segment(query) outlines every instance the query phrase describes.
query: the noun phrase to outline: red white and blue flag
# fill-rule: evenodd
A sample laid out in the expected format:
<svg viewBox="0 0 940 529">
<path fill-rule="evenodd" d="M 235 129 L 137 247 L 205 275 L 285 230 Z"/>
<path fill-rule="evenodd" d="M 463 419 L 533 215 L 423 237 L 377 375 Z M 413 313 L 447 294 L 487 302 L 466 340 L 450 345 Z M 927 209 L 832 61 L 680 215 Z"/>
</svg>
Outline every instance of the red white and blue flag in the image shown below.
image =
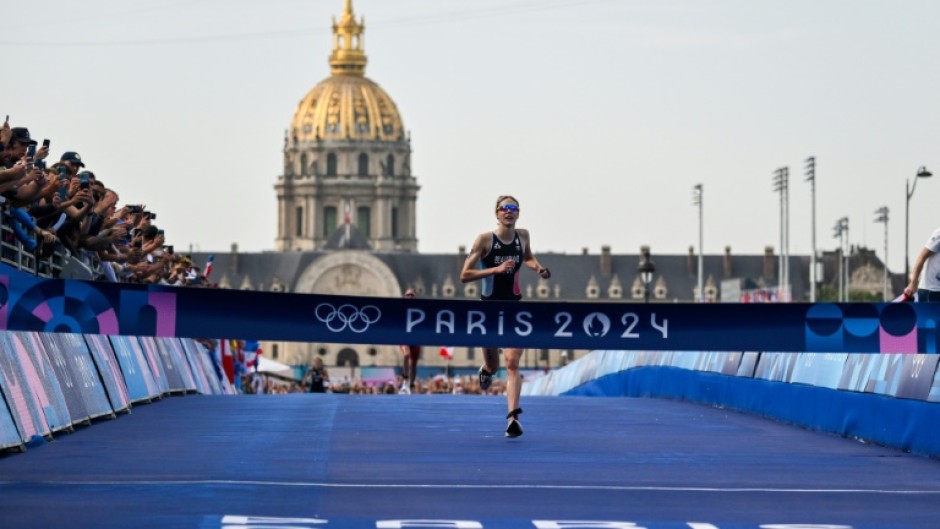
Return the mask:
<svg viewBox="0 0 940 529">
<path fill-rule="evenodd" d="M 209 255 L 208 258 L 207 263 L 206 263 L 203 275 L 208 278 L 212 272 L 212 268 L 214 259 L 214 255 Z"/>
<path fill-rule="evenodd" d="M 439 353 L 440 356 L 449 360 L 453 359 L 453 347 L 447 346 L 441 346 Z"/>
<path fill-rule="evenodd" d="M 253 368 L 257 369 L 259 362 L 259 358 L 263 352 L 262 348 L 259 342 L 250 340 L 245 344 L 243 361 L 247 371 Z"/>
</svg>

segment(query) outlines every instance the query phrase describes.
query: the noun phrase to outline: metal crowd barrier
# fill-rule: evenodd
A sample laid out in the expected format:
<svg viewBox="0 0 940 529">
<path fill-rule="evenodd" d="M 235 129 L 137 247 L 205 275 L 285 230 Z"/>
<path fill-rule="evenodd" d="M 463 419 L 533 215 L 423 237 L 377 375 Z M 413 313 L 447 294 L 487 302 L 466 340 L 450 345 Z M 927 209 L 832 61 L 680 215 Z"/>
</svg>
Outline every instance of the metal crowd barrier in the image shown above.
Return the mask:
<svg viewBox="0 0 940 529">
<path fill-rule="evenodd" d="M 16 237 L 12 225 L 15 221 L 5 208 L 0 208 L 0 263 L 6 264 L 24 272 L 41 277 L 50 278 L 93 279 L 100 274 L 80 261 L 68 255 L 60 245 L 56 249 L 50 257 L 40 258 L 33 252 L 27 251 Z"/>
</svg>

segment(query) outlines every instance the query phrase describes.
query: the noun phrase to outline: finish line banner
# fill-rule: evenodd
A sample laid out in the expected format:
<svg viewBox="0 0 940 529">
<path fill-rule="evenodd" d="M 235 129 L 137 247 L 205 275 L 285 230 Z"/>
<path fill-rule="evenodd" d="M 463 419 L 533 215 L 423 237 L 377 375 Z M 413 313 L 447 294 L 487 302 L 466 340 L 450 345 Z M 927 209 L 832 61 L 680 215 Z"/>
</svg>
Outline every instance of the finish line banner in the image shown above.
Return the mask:
<svg viewBox="0 0 940 529">
<path fill-rule="evenodd" d="M 812 304 L 800 303 L 758 304 L 658 304 L 554 302 L 484 302 L 473 300 L 412 299 L 259 292 L 221 289 L 185 288 L 36 278 L 5 267 L 0 270 L 0 330 L 198 338 L 237 338 L 328 343 L 481 346 L 569 349 L 895 353 L 937 353 L 940 304 L 884 303 Z"/>
</svg>

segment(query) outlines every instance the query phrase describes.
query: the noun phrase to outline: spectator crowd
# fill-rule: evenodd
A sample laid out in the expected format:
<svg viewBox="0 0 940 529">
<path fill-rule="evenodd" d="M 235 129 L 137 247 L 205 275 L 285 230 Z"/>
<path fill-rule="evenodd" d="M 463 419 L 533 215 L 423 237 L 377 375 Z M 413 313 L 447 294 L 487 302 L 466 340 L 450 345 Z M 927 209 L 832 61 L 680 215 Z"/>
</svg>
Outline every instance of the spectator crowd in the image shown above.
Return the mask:
<svg viewBox="0 0 940 529">
<path fill-rule="evenodd" d="M 506 382 L 496 379 L 487 391 L 481 390 L 477 375 L 451 377 L 436 375 L 430 378 L 418 379 L 412 394 L 443 394 L 504 395 Z M 310 392 L 309 379 L 299 382 L 266 376 L 261 373 L 255 373 L 242 379 L 242 392 L 248 394 L 280 394 Z M 326 382 L 326 392 L 356 395 L 395 395 L 400 393 L 399 389 L 404 381 L 400 375 L 395 381 L 391 380 L 372 382 L 346 378 L 342 380 Z"/>
<path fill-rule="evenodd" d="M 52 265 L 54 256 L 59 255 L 80 263 L 89 279 L 136 283 L 157 283 L 178 286 L 212 286 L 203 270 L 188 256 L 175 253 L 173 245 L 167 245 L 164 232 L 156 223 L 157 215 L 142 204 L 120 205 L 119 193 L 86 167 L 86 163 L 77 151 L 63 151 L 56 160 L 51 156 L 50 139 L 36 140 L 27 127 L 11 127 L 8 115 L 0 130 L 0 222 L 3 226 L 2 256 L 5 261 L 17 261 L 18 252 L 34 256 L 37 273 L 54 277 L 61 271 Z"/>
</svg>

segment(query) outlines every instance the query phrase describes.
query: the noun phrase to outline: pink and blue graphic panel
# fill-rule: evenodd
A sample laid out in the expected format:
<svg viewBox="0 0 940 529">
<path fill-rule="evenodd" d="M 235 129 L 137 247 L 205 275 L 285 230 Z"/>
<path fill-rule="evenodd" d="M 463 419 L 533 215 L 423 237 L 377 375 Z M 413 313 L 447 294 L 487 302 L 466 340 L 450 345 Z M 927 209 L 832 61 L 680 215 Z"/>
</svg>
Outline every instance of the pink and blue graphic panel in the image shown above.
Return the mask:
<svg viewBox="0 0 940 529">
<path fill-rule="evenodd" d="M 120 367 L 107 336 L 99 335 L 83 335 L 95 363 L 100 377 L 105 387 L 112 409 L 116 412 L 123 411 L 129 408 L 131 403 Z"/>
<path fill-rule="evenodd" d="M 42 436 L 49 435 L 51 431 L 42 412 L 42 405 L 38 396 L 34 394 L 34 387 L 43 387 L 34 373 L 32 384 L 29 379 L 30 375 L 22 364 L 25 358 L 28 366 L 28 355 L 22 342 L 16 339 L 9 333 L 0 333 L 0 389 L 7 404 L 22 441 L 26 442 L 35 436 Z"/>
<path fill-rule="evenodd" d="M 160 396 L 162 392 L 154 378 L 150 367 L 138 339 L 130 336 L 111 336 L 110 340 L 116 357 L 120 365 L 131 402 L 149 401 Z"/>
<path fill-rule="evenodd" d="M 199 358 L 199 354 L 203 354 L 192 339 L 181 338 L 179 342 L 182 352 L 188 363 L 193 377 L 197 392 L 204 394 L 211 394 L 215 393 L 205 370 L 205 366 Z"/>
<path fill-rule="evenodd" d="M 139 336 L 137 339 L 139 343 L 148 367 L 150 368 L 153 378 L 159 390 L 161 395 L 169 392 L 170 388 L 166 371 L 155 343 L 153 337 L 145 336 Z"/>
<path fill-rule="evenodd" d="M 12 339 L 22 344 L 27 354 L 25 358 L 21 363 L 28 374 L 27 378 L 41 404 L 43 413 L 50 428 L 53 433 L 72 427 L 72 420 L 69 414 L 67 403 L 58 378 L 47 355 L 39 333 L 31 332 L 11 332 Z M 37 380 L 41 383 L 36 385 Z"/>
<path fill-rule="evenodd" d="M 81 334 L 67 333 L 42 333 L 40 337 L 47 354 L 63 385 L 63 391 L 67 397 L 67 401 L 73 421 L 80 421 L 79 417 L 90 419 L 113 414 L 106 392 L 87 346 Z M 83 414 L 72 413 L 73 400 L 77 397 L 82 402 Z"/>
</svg>

